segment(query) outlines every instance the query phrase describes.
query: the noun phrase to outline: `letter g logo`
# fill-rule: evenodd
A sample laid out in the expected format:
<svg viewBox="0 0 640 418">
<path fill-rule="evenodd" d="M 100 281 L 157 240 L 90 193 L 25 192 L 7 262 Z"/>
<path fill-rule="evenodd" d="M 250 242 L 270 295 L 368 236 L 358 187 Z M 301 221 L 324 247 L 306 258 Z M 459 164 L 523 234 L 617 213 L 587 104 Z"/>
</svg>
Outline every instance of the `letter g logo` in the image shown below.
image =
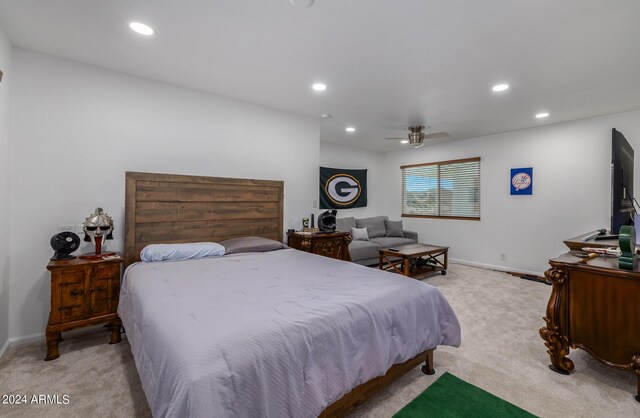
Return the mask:
<svg viewBox="0 0 640 418">
<path fill-rule="evenodd" d="M 325 191 L 330 200 L 332 201 L 337 205 L 346 206 L 355 202 L 361 194 L 361 185 L 353 176 L 346 174 L 336 174 L 327 180 L 325 187 Z"/>
</svg>

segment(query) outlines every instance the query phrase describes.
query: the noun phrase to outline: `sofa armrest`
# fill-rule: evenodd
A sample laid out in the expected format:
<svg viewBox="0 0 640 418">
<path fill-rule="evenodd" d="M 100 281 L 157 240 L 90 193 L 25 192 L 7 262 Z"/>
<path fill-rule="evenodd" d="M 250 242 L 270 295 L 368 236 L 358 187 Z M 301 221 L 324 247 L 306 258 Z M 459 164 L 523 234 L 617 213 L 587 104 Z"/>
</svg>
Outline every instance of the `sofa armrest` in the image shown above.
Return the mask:
<svg viewBox="0 0 640 418">
<path fill-rule="evenodd" d="M 418 233 L 413 231 L 411 231 L 403 230 L 404 236 L 406 238 L 412 239 L 418 242 Z"/>
</svg>

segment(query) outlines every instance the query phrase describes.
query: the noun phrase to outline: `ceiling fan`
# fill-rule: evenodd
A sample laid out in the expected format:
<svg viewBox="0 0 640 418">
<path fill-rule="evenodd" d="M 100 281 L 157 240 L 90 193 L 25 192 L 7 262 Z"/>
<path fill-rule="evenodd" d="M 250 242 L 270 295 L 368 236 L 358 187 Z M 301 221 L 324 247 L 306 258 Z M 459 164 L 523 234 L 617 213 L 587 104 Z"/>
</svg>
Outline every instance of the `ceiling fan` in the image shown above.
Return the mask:
<svg viewBox="0 0 640 418">
<path fill-rule="evenodd" d="M 399 138 L 384 138 L 390 140 L 407 140 L 408 138 L 408 143 L 415 148 L 419 148 L 423 146 L 425 139 L 436 139 L 449 137 L 449 134 L 446 132 L 442 132 L 427 134 L 424 133 L 425 126 L 419 125 L 421 126 L 409 126 L 408 128 L 410 132 L 407 137 Z"/>
</svg>

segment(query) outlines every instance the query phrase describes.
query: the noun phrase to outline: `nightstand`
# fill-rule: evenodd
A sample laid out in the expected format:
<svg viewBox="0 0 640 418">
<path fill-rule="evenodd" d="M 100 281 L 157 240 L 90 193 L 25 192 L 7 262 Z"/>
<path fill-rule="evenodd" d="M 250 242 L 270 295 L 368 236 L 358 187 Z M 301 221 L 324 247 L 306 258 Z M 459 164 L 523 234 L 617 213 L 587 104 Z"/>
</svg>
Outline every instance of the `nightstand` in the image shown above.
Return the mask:
<svg viewBox="0 0 640 418">
<path fill-rule="evenodd" d="M 350 232 L 334 232 L 330 233 L 297 231 L 287 233 L 289 247 L 300 250 L 328 257 L 347 261 L 351 261 L 351 257 L 348 246 L 352 240 Z"/>
<path fill-rule="evenodd" d="M 46 329 L 46 336 L 47 354 L 45 360 L 53 360 L 59 357 L 58 345 L 61 340 L 61 333 L 74 329 L 108 322 L 111 333 L 110 344 L 120 343 L 121 339 L 120 334 L 121 322 L 117 314 L 117 308 L 119 296 L 122 256 L 117 253 L 118 259 L 78 259 L 50 261 L 47 266 L 51 276 L 51 307 L 49 319 Z"/>
</svg>

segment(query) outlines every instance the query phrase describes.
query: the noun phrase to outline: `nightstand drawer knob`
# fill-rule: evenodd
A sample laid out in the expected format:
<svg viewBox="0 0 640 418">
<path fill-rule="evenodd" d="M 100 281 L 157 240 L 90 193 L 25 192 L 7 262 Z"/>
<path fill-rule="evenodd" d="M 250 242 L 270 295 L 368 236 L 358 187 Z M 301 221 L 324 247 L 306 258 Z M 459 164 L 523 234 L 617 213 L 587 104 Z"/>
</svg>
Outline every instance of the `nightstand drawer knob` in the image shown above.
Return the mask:
<svg viewBox="0 0 640 418">
<path fill-rule="evenodd" d="M 75 296 L 74 297 L 79 295 L 79 292 L 77 290 L 73 290 L 70 292 L 71 296 Z"/>
</svg>

